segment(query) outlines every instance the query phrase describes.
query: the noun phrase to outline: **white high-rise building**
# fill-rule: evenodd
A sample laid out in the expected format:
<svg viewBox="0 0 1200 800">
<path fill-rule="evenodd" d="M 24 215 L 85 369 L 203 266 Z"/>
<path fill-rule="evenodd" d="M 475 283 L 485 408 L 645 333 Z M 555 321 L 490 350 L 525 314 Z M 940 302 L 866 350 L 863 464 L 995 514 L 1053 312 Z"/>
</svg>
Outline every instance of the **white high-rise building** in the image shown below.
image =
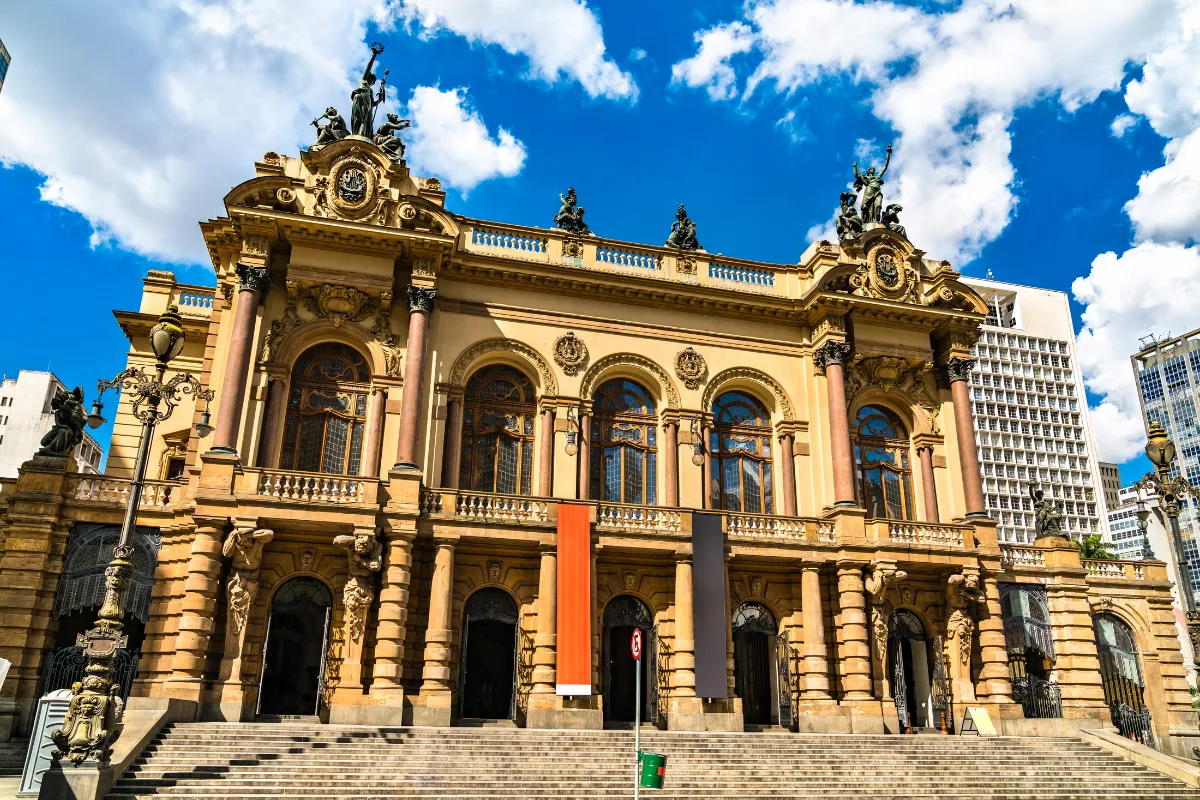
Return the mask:
<svg viewBox="0 0 1200 800">
<path fill-rule="evenodd" d="M 1194 486 L 1200 487 L 1200 425 L 1197 420 L 1197 410 L 1200 405 L 1200 336 L 1200 328 L 1184 335 L 1159 339 L 1152 336 L 1143 340 L 1143 349 L 1131 357 L 1144 418 L 1148 427 L 1151 422 L 1160 422 L 1175 443 L 1177 454 L 1172 467 L 1172 476 L 1182 473 Z M 1200 588 L 1200 554 L 1197 547 L 1200 519 L 1196 499 L 1179 516 L 1185 556 L 1194 588 Z"/>
<path fill-rule="evenodd" d="M 1064 510 L 1066 533 L 1076 538 L 1097 533 L 1108 540 L 1108 522 L 1092 430 L 1089 423 L 1083 381 L 1075 361 L 1076 347 L 1072 317 L 1066 293 L 966 277 L 962 278 L 992 306 L 973 354 L 976 361 L 971 390 L 986 504 L 989 513 L 999 521 L 1000 542 L 1027 543 L 1035 540 L 1035 521 L 1028 485 L 1035 482 Z"/>
<path fill-rule="evenodd" d="M 54 425 L 51 403 L 57 391 L 67 389 L 51 372 L 21 370 L 17 378 L 4 378 L 0 385 L 0 477 L 16 478 L 20 466 L 35 455 L 40 446 L 41 437 Z M 86 473 L 98 473 L 103 451 L 85 429 L 84 439 L 76 449 L 75 456 L 78 471 Z"/>
</svg>

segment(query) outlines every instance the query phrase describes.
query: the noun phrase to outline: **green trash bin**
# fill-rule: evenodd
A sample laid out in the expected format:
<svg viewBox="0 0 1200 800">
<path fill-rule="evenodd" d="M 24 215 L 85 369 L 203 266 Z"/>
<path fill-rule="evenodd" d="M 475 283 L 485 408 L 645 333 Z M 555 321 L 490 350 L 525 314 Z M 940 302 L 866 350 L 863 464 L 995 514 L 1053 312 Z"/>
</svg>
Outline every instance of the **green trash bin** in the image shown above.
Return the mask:
<svg viewBox="0 0 1200 800">
<path fill-rule="evenodd" d="M 640 755 L 641 766 L 640 773 L 640 786 L 644 788 L 659 789 L 663 788 L 665 773 L 666 756 L 643 751 Z"/>
</svg>

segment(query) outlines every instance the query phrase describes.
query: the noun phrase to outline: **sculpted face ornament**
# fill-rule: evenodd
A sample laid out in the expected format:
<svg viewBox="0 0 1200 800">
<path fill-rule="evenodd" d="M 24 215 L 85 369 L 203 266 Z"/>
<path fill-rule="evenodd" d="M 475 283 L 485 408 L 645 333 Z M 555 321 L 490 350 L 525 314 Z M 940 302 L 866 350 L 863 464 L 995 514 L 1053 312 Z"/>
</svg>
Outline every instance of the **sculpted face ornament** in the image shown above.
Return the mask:
<svg viewBox="0 0 1200 800">
<path fill-rule="evenodd" d="M 361 202 L 365 199 L 368 186 L 365 174 L 358 168 L 352 167 L 344 170 L 338 180 L 337 187 L 338 196 L 347 203 L 355 204 Z"/>
</svg>

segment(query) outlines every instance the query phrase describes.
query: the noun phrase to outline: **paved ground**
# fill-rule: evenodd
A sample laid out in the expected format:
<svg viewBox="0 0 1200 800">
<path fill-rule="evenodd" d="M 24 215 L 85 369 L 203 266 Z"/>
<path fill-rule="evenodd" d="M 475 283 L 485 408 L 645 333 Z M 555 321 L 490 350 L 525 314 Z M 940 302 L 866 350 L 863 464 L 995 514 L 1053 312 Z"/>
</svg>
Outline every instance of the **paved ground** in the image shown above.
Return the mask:
<svg viewBox="0 0 1200 800">
<path fill-rule="evenodd" d="M 0 800 L 14 800 L 20 784 L 20 777 L 0 777 Z"/>
</svg>

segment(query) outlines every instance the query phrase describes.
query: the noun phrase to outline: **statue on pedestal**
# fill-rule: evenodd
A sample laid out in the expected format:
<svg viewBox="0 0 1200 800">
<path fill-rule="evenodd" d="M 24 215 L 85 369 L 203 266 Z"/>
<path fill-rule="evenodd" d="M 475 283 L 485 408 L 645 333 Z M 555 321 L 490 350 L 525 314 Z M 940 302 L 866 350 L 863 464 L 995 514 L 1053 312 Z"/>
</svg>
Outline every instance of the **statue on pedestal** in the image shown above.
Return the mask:
<svg viewBox="0 0 1200 800">
<path fill-rule="evenodd" d="M 410 119 L 400 119 L 397 113 L 388 113 L 386 122 L 381 125 L 373 138 L 374 143 L 387 155 L 392 162 L 398 162 L 403 160 L 405 146 L 402 140 L 394 134 L 411 126 Z"/>
<path fill-rule="evenodd" d="M 886 149 L 886 159 L 882 170 L 877 175 L 875 167 L 869 167 L 866 173 L 860 173 L 857 162 L 853 163 L 855 190 L 861 192 L 860 214 L 864 223 L 880 222 L 883 208 L 882 187 L 885 183 L 883 177 L 888 168 L 893 147 L 889 144 Z"/>
<path fill-rule="evenodd" d="M 333 107 L 327 107 L 323 115 L 313 120 L 312 124 L 317 128 L 318 134 L 314 147 L 329 144 L 343 139 L 350 134 L 344 120 Z M 319 124 L 322 119 L 327 120 L 327 125 Z"/>
<path fill-rule="evenodd" d="M 672 223 L 670 234 L 665 242 L 666 246 L 676 247 L 681 250 L 696 250 L 700 248 L 697 237 L 695 223 L 688 217 L 685 207 L 682 203 L 678 208 L 676 222 Z"/>
<path fill-rule="evenodd" d="M 577 196 L 574 188 L 569 188 L 565 197 L 560 194 L 560 208 L 554 217 L 554 222 L 557 227 L 573 234 L 586 235 L 592 233 L 584 221 L 584 208 L 577 205 Z"/>
<path fill-rule="evenodd" d="M 51 404 L 54 420 L 53 426 L 40 440 L 41 447 L 36 455 L 63 458 L 70 457 L 76 447 L 83 439 L 86 416 L 83 411 L 84 397 L 82 387 L 77 387 L 69 393 L 61 389 L 57 390 Z"/>
<path fill-rule="evenodd" d="M 836 222 L 836 231 L 840 242 L 857 236 L 862 232 L 863 222 L 855 207 L 855 192 L 841 192 L 840 199 L 840 210 Z"/>
<path fill-rule="evenodd" d="M 1036 539 L 1041 539 L 1047 537 L 1061 537 L 1065 535 L 1063 529 L 1064 514 L 1058 505 L 1045 498 L 1043 489 L 1034 484 L 1029 484 L 1029 493 L 1033 503 L 1035 515 Z"/>
<path fill-rule="evenodd" d="M 388 71 L 385 70 L 377 96 L 374 92 L 376 77 L 372 70 L 376 57 L 384 51 L 383 45 L 377 42 L 370 45 L 371 55 L 357 88 L 352 91 L 351 134 L 371 139 L 373 134 L 373 125 L 376 108 L 386 99 L 386 80 Z"/>
</svg>

